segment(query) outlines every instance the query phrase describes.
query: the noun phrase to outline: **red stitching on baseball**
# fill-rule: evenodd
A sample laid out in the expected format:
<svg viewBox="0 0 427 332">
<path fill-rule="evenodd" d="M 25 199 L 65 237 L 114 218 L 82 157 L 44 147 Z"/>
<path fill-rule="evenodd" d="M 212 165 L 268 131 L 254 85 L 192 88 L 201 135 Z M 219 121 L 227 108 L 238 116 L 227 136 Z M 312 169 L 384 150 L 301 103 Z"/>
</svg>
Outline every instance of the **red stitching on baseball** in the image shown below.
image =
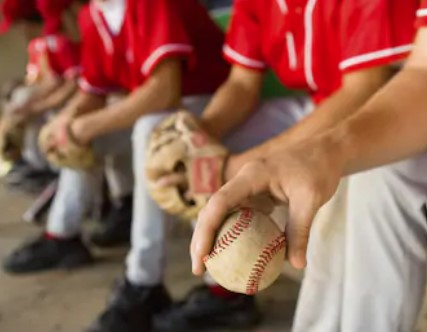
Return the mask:
<svg viewBox="0 0 427 332">
<path fill-rule="evenodd" d="M 262 252 L 259 256 L 257 261 L 254 266 L 249 277 L 246 289 L 246 293 L 249 295 L 254 295 L 258 291 L 261 278 L 264 273 L 266 268 L 273 258 L 279 251 L 285 247 L 286 243 L 284 234 L 282 234 L 272 241 Z"/>
<path fill-rule="evenodd" d="M 247 229 L 252 221 L 253 217 L 253 210 L 249 208 L 245 208 L 241 210 L 239 217 L 233 225 L 222 237 L 218 239 L 216 244 L 209 255 L 205 256 L 203 260 L 205 262 L 219 254 L 229 246 L 243 233 L 245 229 Z"/>
</svg>

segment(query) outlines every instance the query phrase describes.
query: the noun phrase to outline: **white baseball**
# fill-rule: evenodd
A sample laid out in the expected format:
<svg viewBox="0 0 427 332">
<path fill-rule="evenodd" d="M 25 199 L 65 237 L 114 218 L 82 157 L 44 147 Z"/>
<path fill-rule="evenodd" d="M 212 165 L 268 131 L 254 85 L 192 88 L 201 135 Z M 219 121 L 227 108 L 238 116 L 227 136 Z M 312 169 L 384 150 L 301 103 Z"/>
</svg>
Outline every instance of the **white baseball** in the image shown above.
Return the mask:
<svg viewBox="0 0 427 332">
<path fill-rule="evenodd" d="M 224 223 L 217 237 L 214 247 L 209 255 L 205 257 L 205 264 L 208 272 L 215 281 L 228 290 L 245 294 L 252 295 L 270 286 L 280 276 L 286 253 L 286 243 L 284 234 L 270 217 L 258 211 L 248 208 L 243 208 L 229 216 Z"/>
</svg>

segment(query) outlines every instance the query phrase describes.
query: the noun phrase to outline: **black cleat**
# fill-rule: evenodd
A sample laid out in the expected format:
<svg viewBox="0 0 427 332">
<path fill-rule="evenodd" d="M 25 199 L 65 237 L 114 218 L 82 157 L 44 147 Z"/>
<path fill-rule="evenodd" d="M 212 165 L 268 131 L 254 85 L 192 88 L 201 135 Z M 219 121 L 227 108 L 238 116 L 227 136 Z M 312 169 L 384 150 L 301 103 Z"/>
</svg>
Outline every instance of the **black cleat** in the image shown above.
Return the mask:
<svg viewBox="0 0 427 332">
<path fill-rule="evenodd" d="M 151 332 L 152 320 L 154 315 L 170 308 L 171 300 L 166 290 L 162 285 L 152 287 L 134 286 L 125 280 L 121 282 L 118 288 L 114 290 L 112 296 L 106 309 L 86 332 Z"/>
<path fill-rule="evenodd" d="M 224 299 L 214 295 L 211 292 L 206 286 L 200 286 L 191 291 L 185 300 L 173 306 L 170 310 L 155 317 L 154 324 L 154 331 L 159 332 L 198 332 L 215 328 L 226 328 L 246 331 L 258 325 L 261 320 L 261 315 L 256 305 L 254 297 L 239 294 L 235 297 L 231 299 Z"/>
<path fill-rule="evenodd" d="M 113 203 L 107 216 L 100 229 L 94 232 L 90 237 L 90 242 L 99 247 L 104 248 L 112 247 L 124 244 L 128 244 L 130 241 L 132 219 L 133 197 L 130 195 Z"/>
<path fill-rule="evenodd" d="M 62 240 L 52 239 L 42 236 L 35 240 L 24 245 L 15 250 L 3 263 L 4 270 L 10 273 L 21 274 L 41 271 L 55 269 L 72 269 L 92 262 L 92 257 L 89 251 L 82 242 L 80 238 L 76 238 L 68 240 Z"/>
</svg>

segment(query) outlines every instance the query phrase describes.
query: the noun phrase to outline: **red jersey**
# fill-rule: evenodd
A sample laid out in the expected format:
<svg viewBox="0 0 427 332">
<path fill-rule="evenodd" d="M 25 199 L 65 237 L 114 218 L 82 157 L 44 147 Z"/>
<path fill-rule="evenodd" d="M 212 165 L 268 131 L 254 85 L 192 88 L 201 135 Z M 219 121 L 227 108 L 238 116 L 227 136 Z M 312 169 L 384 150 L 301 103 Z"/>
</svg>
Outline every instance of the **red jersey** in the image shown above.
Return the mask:
<svg viewBox="0 0 427 332">
<path fill-rule="evenodd" d="M 427 0 L 422 0 L 421 3 L 420 7 L 417 12 L 417 22 L 416 26 L 419 27 L 423 27 L 427 25 Z"/>
<path fill-rule="evenodd" d="M 221 48 L 224 41 L 223 33 L 210 18 L 204 7 L 195 0 L 123 0 L 125 4 L 121 27 L 117 33 L 113 33 L 108 24 L 106 19 L 97 2 L 92 1 L 80 14 L 80 26 L 83 33 L 82 59 L 83 75 L 80 86 L 84 91 L 92 93 L 103 94 L 120 89 L 131 91 L 144 84 L 159 63 L 168 58 L 180 58 L 184 60 L 183 83 L 183 95 L 190 95 L 213 93 L 227 77 L 229 69 L 228 64 L 222 59 Z"/>
<path fill-rule="evenodd" d="M 63 15 L 62 17 L 63 12 L 67 10 L 72 4 L 76 0 L 36 0 L 36 4 L 38 10 L 42 16 L 44 21 L 44 32 L 46 35 L 58 33 L 62 27 L 62 21 Z"/>
<path fill-rule="evenodd" d="M 410 51 L 415 31 L 413 26 L 418 0 L 239 0 L 235 0 L 232 19 L 224 48 L 224 55 L 229 62 L 257 70 L 263 70 L 270 66 L 284 85 L 290 88 L 303 89 L 310 92 L 318 102 L 329 96 L 341 86 L 343 73 L 389 63 L 407 56 Z"/>
<path fill-rule="evenodd" d="M 39 76 L 41 71 L 40 64 L 40 57 L 44 54 L 46 54 L 48 62 L 49 68 L 56 76 L 63 78 L 75 78 L 81 73 L 80 60 L 80 49 L 79 45 L 73 42 L 63 35 L 57 34 L 33 39 L 29 44 L 28 49 L 29 61 L 27 67 L 27 74 L 30 78 Z"/>
</svg>

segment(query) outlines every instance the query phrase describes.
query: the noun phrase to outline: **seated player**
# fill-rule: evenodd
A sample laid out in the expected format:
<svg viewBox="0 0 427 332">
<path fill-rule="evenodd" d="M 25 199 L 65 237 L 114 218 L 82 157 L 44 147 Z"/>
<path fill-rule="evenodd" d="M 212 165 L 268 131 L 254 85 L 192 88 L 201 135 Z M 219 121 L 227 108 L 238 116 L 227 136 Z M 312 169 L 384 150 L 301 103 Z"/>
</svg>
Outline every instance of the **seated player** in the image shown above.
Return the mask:
<svg viewBox="0 0 427 332">
<path fill-rule="evenodd" d="M 342 176 L 362 172 L 350 178 L 348 223 L 344 247 L 333 249 L 345 252 L 346 263 L 342 283 L 342 294 L 328 303 L 334 310 L 315 317 L 301 329 L 301 317 L 297 315 L 294 331 L 326 330 L 321 327 L 329 322 L 329 330 L 348 331 L 400 331 L 409 332 L 414 330 L 424 297 L 426 277 L 426 191 L 427 185 L 425 177 L 427 140 L 425 128 L 427 121 L 426 105 L 427 61 L 427 2 L 423 1 L 417 13 L 417 24 L 419 28 L 414 49 L 403 69 L 379 92 L 355 114 L 332 128 L 291 147 L 280 148 L 273 154 L 246 164 L 236 176 L 213 196 L 200 216 L 192 244 L 193 270 L 197 275 L 204 271 L 202 259 L 210 250 L 215 234 L 226 214 L 235 207 L 260 194 L 271 194 L 276 200 L 290 206 L 290 222 L 287 228 L 289 260 L 299 268 L 310 262 L 306 246 L 312 246 L 312 222 L 319 208 L 331 198 Z"/>
<path fill-rule="evenodd" d="M 202 115 L 201 122 L 210 134 L 223 140 L 227 146 L 228 135 L 244 135 L 246 126 L 255 118 L 254 124 L 249 130 L 252 140 L 242 140 L 241 146 L 233 149 L 223 171 L 228 181 L 241 167 L 251 160 L 263 159 L 286 147 L 290 147 L 328 129 L 354 113 L 393 76 L 395 63 L 407 56 L 410 50 L 414 33 L 413 22 L 417 1 L 400 2 L 384 0 L 364 1 L 362 6 L 359 1 L 335 1 L 235 0 L 232 19 L 223 53 L 233 65 L 231 73 Z M 340 296 L 342 281 L 316 270 L 314 266 L 333 265 L 326 253 L 322 261 L 308 267 L 301 297 L 296 331 L 361 331 L 352 327 L 341 328 L 329 319 L 315 319 L 326 312 L 338 312 L 341 304 L 332 300 Z M 286 87 L 302 89 L 310 93 L 315 104 L 313 112 L 299 122 L 304 112 L 304 103 L 284 103 L 281 109 L 261 109 L 256 113 L 263 76 L 266 68 L 271 68 Z M 159 320 L 160 331 L 197 331 L 202 317 L 209 307 L 204 305 L 199 292 L 191 295 Z M 195 243 L 195 272 L 202 273 L 203 269 L 201 258 L 210 251 L 214 234 L 211 227 L 218 228 L 219 219 L 209 219 L 211 223 L 205 222 L 197 227 L 205 230 L 202 234 L 206 237 Z M 292 244 L 292 235 L 300 230 L 291 223 L 288 227 L 291 261 L 296 267 L 304 267 L 303 262 L 295 259 L 295 248 Z M 160 180 L 159 185 L 174 186 L 181 182 L 177 174 Z M 258 175 L 263 180 L 262 174 L 251 173 L 251 177 L 245 177 L 246 187 L 252 183 L 256 184 Z M 242 143 L 252 144 L 255 137 L 266 141 L 250 149 Z M 335 241 L 335 239 L 319 237 L 320 241 Z M 321 243 L 312 246 L 317 250 L 322 248 Z M 368 328 L 363 331 L 386 331 Z M 269 137 L 261 137 L 264 130 Z M 337 251 L 335 255 L 342 255 L 342 251 Z"/>
<path fill-rule="evenodd" d="M 81 12 L 80 21 L 83 34 L 82 47 L 82 61 L 83 73 L 79 92 L 64 109 L 52 125 L 60 127 L 59 123 L 67 122 L 75 140 L 83 145 L 91 145 L 95 153 L 101 157 L 120 157 L 131 141 L 131 131 L 134 154 L 135 185 L 132 248 L 128 257 L 125 279 L 121 286 L 114 293 L 114 299 L 93 326 L 92 331 L 123 331 L 148 330 L 153 315 L 170 305 L 170 299 L 163 285 L 164 259 L 165 244 L 162 237 L 169 227 L 162 212 L 150 198 L 145 188 L 144 163 L 146 139 L 155 125 L 173 111 L 182 106 L 199 113 L 205 106 L 209 96 L 227 76 L 229 68 L 220 53 L 224 35 L 210 19 L 204 8 L 195 0 L 183 0 L 178 3 L 171 0 L 140 0 L 112 1 L 93 1 Z M 63 168 L 61 172 L 59 190 L 50 213 L 46 235 L 29 245 L 25 245 L 12 254 L 6 262 L 6 269 L 15 272 L 28 272 L 80 265 L 91 261 L 91 255 L 81 240 L 81 223 L 97 178 L 93 172 Z M 113 105 L 106 106 L 106 96 L 115 91 L 130 92 L 128 96 Z M 60 145 L 54 136 L 52 143 Z"/>
</svg>

